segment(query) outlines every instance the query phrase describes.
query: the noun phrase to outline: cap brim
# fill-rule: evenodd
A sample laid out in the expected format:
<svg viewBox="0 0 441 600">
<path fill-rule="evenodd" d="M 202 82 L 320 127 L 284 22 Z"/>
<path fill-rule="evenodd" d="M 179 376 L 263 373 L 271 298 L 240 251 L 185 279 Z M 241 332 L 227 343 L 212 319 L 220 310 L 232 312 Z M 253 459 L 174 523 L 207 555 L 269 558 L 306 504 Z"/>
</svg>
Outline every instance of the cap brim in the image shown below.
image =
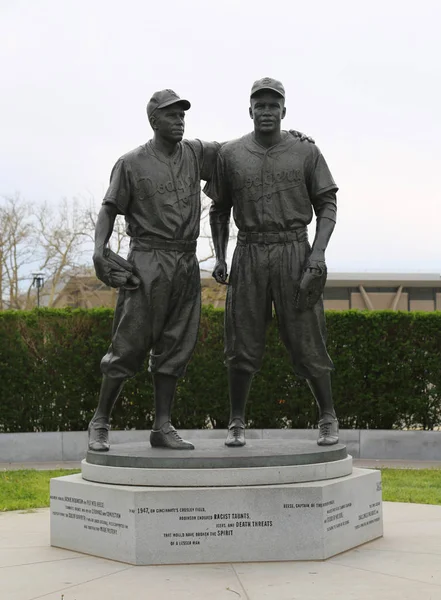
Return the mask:
<svg viewBox="0 0 441 600">
<path fill-rule="evenodd" d="M 263 86 L 265 87 L 260 87 L 252 92 L 250 96 L 251 97 L 252 97 L 259 92 L 264 90 L 268 90 L 272 91 L 276 93 L 280 96 L 284 98 L 286 98 L 285 97 L 284 93 L 280 92 L 280 90 L 278 90 L 272 87 L 268 86 Z"/>
<path fill-rule="evenodd" d="M 169 106 L 175 104 L 182 104 L 182 105 L 185 111 L 186 110 L 190 109 L 191 105 L 189 101 L 185 99 L 181 99 L 177 100 L 176 99 L 172 99 L 163 103 L 159 106 L 158 105 L 157 109 L 161 109 Z"/>
</svg>

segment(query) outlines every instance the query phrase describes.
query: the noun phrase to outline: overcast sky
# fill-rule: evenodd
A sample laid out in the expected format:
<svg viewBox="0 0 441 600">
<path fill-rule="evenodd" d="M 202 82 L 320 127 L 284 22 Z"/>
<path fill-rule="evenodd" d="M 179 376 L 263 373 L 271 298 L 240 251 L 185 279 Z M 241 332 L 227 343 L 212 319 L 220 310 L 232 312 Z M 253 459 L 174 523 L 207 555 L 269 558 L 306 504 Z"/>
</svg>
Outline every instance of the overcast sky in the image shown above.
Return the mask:
<svg viewBox="0 0 441 600">
<path fill-rule="evenodd" d="M 325 156 L 338 185 L 338 222 L 327 253 L 328 267 L 335 271 L 375 270 L 441 272 L 440 234 L 441 222 L 441 154 L 439 144 L 441 133 L 441 0 L 370 0 L 364 3 L 351 0 L 281 0 L 274 2 L 258 0 L 192 0 L 182 1 L 124 0 L 0 0 L 0 196 L 20 192 L 28 201 L 58 203 L 62 197 L 92 196 L 99 207 L 115 159 L 152 137 L 144 108 L 153 91 L 169 87 L 193 103 L 187 115 L 186 137 L 222 141 L 241 136 L 253 128 L 248 112 L 250 86 L 256 78 L 271 76 L 283 81 L 287 92 L 285 128 L 295 128 L 313 136 Z"/>
</svg>

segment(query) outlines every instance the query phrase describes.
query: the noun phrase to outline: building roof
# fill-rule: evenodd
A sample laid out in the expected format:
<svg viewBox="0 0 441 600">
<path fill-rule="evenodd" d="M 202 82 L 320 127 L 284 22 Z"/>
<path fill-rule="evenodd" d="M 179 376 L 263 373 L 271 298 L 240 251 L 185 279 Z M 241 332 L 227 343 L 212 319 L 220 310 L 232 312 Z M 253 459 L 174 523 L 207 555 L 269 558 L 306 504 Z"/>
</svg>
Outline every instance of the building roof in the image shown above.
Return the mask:
<svg viewBox="0 0 441 600">
<path fill-rule="evenodd" d="M 408 287 L 441 287 L 441 274 L 437 273 L 410 273 L 354 272 L 333 272 L 328 272 L 327 287 L 343 287 L 365 285 L 372 287 L 390 287 L 390 285 Z"/>
<path fill-rule="evenodd" d="M 441 287 L 441 273 L 408 273 L 366 272 L 346 272 L 328 271 L 327 287 L 356 287 L 359 285 L 366 285 L 370 287 L 389 287 L 393 286 L 414 287 Z M 212 278 L 211 271 L 201 269 L 201 279 L 208 283 Z"/>
</svg>

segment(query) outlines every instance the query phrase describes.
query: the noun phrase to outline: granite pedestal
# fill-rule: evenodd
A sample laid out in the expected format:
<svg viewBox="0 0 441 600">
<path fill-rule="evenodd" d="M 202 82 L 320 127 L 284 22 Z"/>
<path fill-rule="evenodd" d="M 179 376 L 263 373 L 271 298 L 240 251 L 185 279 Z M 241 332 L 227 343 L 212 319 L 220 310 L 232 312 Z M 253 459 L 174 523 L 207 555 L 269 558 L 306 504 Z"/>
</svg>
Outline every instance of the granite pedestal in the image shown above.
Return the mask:
<svg viewBox="0 0 441 600">
<path fill-rule="evenodd" d="M 352 468 L 352 460 L 343 444 L 321 449 L 314 441 L 250 440 L 244 448 L 226 448 L 221 440 L 199 441 L 196 451 L 169 451 L 150 448 L 149 443 L 116 445 L 107 453 L 88 452 L 81 474 L 51 480 L 51 545 L 138 565 L 226 562 L 303 560 L 318 560 L 327 558 L 376 538 L 382 536 L 381 472 Z"/>
</svg>

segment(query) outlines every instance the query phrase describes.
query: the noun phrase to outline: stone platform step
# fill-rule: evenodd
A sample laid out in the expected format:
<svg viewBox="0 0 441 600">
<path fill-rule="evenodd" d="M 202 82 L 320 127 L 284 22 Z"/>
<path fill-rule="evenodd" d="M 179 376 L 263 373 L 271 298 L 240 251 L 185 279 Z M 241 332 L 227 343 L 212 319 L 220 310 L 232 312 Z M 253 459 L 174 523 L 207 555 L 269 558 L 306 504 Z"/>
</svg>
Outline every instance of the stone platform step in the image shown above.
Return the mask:
<svg viewBox="0 0 441 600">
<path fill-rule="evenodd" d="M 88 481 L 118 485 L 173 487 L 221 487 L 255 485 L 273 485 L 332 479 L 349 475 L 352 471 L 352 459 L 347 453 L 346 446 L 339 444 L 328 447 L 321 447 L 311 440 L 250 440 L 244 448 L 229 448 L 224 445 L 223 440 L 200 440 L 195 450 L 172 450 L 153 448 L 148 443 L 122 444 L 113 446 L 109 452 L 103 453 L 88 451 L 86 459 L 82 463 L 82 477 Z"/>
</svg>

